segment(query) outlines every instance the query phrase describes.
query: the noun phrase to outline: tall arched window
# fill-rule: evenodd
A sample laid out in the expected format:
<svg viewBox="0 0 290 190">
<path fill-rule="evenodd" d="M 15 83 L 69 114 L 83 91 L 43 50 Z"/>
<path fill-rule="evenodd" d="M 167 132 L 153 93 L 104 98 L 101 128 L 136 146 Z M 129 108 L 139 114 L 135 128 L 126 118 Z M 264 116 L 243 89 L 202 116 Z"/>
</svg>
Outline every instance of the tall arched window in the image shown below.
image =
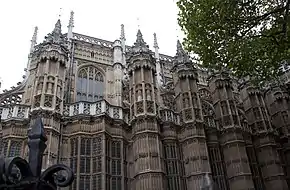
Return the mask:
<svg viewBox="0 0 290 190">
<path fill-rule="evenodd" d="M 90 67 L 85 67 L 79 70 L 78 74 L 77 83 L 77 101 L 88 101 L 93 102 L 98 100 L 103 99 L 104 87 L 104 78 L 101 72 L 97 69 L 95 67 L 89 66 Z"/>
</svg>

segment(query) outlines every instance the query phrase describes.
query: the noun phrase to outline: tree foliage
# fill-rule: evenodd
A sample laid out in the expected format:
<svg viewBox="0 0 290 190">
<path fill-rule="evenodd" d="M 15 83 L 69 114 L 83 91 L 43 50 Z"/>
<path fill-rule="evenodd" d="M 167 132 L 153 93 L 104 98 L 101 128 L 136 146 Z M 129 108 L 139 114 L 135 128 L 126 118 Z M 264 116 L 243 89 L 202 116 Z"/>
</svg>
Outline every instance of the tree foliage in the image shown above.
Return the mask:
<svg viewBox="0 0 290 190">
<path fill-rule="evenodd" d="M 264 81 L 277 76 L 279 68 L 282 62 L 289 61 L 290 53 L 289 47 L 290 47 L 290 23 L 289 14 L 290 0 L 179 0 L 177 4 L 179 8 L 179 15 L 178 20 L 180 25 L 186 36 L 184 42 L 185 48 L 190 52 L 197 54 L 200 60 L 201 64 L 209 68 L 220 69 L 224 67 L 229 69 L 239 76 L 252 76 L 258 81 Z"/>
</svg>

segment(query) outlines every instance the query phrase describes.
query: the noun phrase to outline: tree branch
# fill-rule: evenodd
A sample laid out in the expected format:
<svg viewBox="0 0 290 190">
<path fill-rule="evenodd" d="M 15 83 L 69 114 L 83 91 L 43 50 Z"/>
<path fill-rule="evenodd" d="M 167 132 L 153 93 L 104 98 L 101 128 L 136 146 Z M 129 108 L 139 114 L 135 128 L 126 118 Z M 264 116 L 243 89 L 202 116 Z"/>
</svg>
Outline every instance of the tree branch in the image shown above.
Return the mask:
<svg viewBox="0 0 290 190">
<path fill-rule="evenodd" d="M 249 20 L 248 26 L 249 28 L 247 30 L 243 32 L 242 36 L 244 36 L 259 24 L 260 21 L 275 13 L 281 12 L 285 10 L 286 9 L 287 11 L 287 5 L 288 3 L 288 13 L 289 11 L 289 4 L 290 0 L 288 0 L 286 5 L 284 8 L 284 6 L 279 8 L 277 8 L 272 11 L 266 13 L 257 17 L 253 18 L 254 19 Z M 287 25 L 286 26 L 287 28 Z"/>
<path fill-rule="evenodd" d="M 262 20 L 275 13 L 281 12 L 285 10 L 287 5 L 284 7 L 285 6 L 278 8 L 277 8 L 272 11 L 268 12 L 253 19 L 251 20 L 254 21 L 258 21 Z M 288 1 L 289 3 L 289 0 Z"/>
<path fill-rule="evenodd" d="M 290 5 L 290 0 L 287 0 L 287 2 L 285 8 L 284 22 L 282 28 L 283 33 L 284 31 L 284 37 L 287 41 L 287 28 L 288 20 Z"/>
</svg>

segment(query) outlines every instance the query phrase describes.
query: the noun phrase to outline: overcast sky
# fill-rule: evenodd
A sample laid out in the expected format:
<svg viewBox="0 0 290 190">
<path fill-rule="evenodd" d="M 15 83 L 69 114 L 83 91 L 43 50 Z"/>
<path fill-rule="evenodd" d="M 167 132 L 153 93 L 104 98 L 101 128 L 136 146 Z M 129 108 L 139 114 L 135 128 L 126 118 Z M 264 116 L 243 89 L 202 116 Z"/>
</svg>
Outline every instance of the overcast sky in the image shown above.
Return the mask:
<svg viewBox="0 0 290 190">
<path fill-rule="evenodd" d="M 22 75 L 24 75 L 24 69 L 27 64 L 27 60 L 31 40 L 35 26 L 39 26 L 37 43 L 43 41 L 45 35 L 52 31 L 60 13 L 61 13 L 62 32 L 67 32 L 67 27 L 70 14 L 70 10 L 75 12 L 74 19 L 74 32 L 112 41 L 120 37 L 120 25 L 125 24 L 126 44 L 131 46 L 135 40 L 138 27 L 138 24 L 143 34 L 144 39 L 153 50 L 153 33 L 156 32 L 161 53 L 174 56 L 176 49 L 176 42 L 177 38 L 182 39 L 182 34 L 177 24 L 177 13 L 176 0 L 78 0 L 51 0 L 47 1 L 39 0 L 10 0 L 0 2 L 0 20 L 1 27 L 0 34 L 1 38 L 0 53 L 1 57 L 0 70 L 0 77 L 3 81 L 1 89 L 10 89 L 11 86 L 16 86 L 16 83 L 22 81 Z"/>
</svg>

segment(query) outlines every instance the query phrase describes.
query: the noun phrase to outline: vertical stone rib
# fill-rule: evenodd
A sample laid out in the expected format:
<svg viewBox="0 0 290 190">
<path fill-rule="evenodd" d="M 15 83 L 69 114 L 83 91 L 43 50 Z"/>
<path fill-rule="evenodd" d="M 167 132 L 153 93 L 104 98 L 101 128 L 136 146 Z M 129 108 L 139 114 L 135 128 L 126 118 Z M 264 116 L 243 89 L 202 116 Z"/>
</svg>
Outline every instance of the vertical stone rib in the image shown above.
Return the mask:
<svg viewBox="0 0 290 190">
<path fill-rule="evenodd" d="M 252 175 L 250 169 L 248 157 L 246 152 L 245 143 L 243 136 L 243 129 L 240 125 L 240 122 L 237 115 L 237 111 L 233 95 L 233 88 L 231 79 L 228 73 L 222 72 L 215 75 L 211 76 L 209 84 L 209 88 L 213 97 L 215 97 L 213 106 L 214 106 L 216 113 L 216 119 L 218 120 L 220 129 L 220 141 L 223 151 L 224 159 L 226 166 L 227 176 L 229 184 L 229 189 L 234 190 L 239 190 L 254 189 L 254 185 L 252 179 Z"/>
<path fill-rule="evenodd" d="M 157 110 L 157 103 L 154 97 L 156 88 L 155 78 L 156 69 L 155 60 L 152 55 L 152 53 L 144 41 L 140 30 L 138 30 L 137 39 L 128 57 L 128 73 L 131 81 L 130 85 L 131 103 L 130 107 L 135 109 L 131 110 L 131 117 L 133 148 L 133 161 L 135 169 L 133 176 L 134 180 L 131 188 L 141 190 L 161 190 L 165 189 L 164 184 L 164 173 L 162 165 L 161 155 L 162 153 L 160 149 L 161 143 L 159 136 L 160 134 L 160 127 L 156 117 Z"/>
<path fill-rule="evenodd" d="M 241 92 L 244 108 L 250 126 L 251 126 L 254 135 L 254 145 L 257 151 L 257 157 L 259 164 L 261 168 L 262 177 L 263 177 L 266 190 L 274 189 L 281 190 L 288 189 L 286 182 L 284 178 L 284 174 L 282 168 L 275 141 L 275 137 L 274 132 L 271 126 L 266 110 L 265 104 L 260 90 L 246 83 Z"/>
<path fill-rule="evenodd" d="M 284 171 L 288 185 L 289 187 L 290 185 L 290 143 L 289 139 L 290 133 L 290 110 L 289 93 L 288 93 L 286 88 L 282 86 L 275 85 L 268 89 L 265 93 L 265 102 L 269 112 L 273 126 L 278 133 L 278 137 L 276 143 L 280 146 L 279 150 L 280 158 L 284 167 Z"/>
<path fill-rule="evenodd" d="M 203 119 L 201 111 L 201 104 L 200 99 L 197 93 L 197 75 L 196 71 L 193 66 L 186 65 L 186 64 L 176 64 L 174 69 L 175 69 L 177 75 L 175 83 L 175 91 L 177 99 L 176 100 L 179 105 L 179 111 L 182 117 L 183 123 L 182 129 L 179 133 L 179 141 L 181 145 L 182 153 L 183 153 L 182 157 L 185 170 L 185 176 L 187 189 L 198 189 L 203 188 L 203 182 L 206 175 L 211 173 L 209 164 L 209 160 L 207 148 L 206 139 L 203 123 Z"/>
</svg>

